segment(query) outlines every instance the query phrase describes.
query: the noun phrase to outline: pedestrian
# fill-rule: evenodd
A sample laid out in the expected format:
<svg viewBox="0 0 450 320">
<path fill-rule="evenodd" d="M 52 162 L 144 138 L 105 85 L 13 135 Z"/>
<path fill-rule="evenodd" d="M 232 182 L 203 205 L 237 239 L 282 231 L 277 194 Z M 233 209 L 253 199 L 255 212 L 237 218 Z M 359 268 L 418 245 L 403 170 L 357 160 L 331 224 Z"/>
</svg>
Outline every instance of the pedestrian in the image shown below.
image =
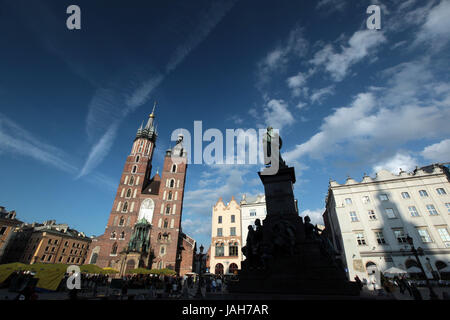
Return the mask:
<svg viewBox="0 0 450 320">
<path fill-rule="evenodd" d="M 220 292 L 222 292 L 222 281 L 220 277 L 219 277 L 216 282 L 217 287 L 217 291 Z"/>
<path fill-rule="evenodd" d="M 412 294 L 414 298 L 414 300 L 423 300 L 422 296 L 420 292 L 414 283 L 413 283 L 411 287 Z"/>
<path fill-rule="evenodd" d="M 215 279 L 213 278 L 211 282 L 211 291 L 214 292 L 216 291 L 217 284 Z"/>
<path fill-rule="evenodd" d="M 357 274 L 354 278 L 357 284 L 360 289 L 360 291 L 361 291 L 363 287 L 363 283 L 362 282 L 358 276 Z"/>
</svg>

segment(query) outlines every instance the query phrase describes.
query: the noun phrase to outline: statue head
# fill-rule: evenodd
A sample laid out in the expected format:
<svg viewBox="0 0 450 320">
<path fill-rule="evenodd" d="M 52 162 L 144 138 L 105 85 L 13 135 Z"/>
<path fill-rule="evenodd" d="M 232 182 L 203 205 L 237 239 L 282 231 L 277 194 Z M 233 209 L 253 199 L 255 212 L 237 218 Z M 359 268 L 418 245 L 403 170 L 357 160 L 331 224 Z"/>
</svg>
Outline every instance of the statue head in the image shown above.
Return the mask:
<svg viewBox="0 0 450 320">
<path fill-rule="evenodd" d="M 253 227 L 250 225 L 249 224 L 248 229 L 249 231 L 253 231 Z"/>
<path fill-rule="evenodd" d="M 310 223 L 311 220 L 309 216 L 305 216 L 304 220 L 306 224 L 307 223 Z"/>
<path fill-rule="evenodd" d="M 256 219 L 255 221 L 255 225 L 257 226 L 261 226 L 261 223 L 260 219 Z"/>
</svg>

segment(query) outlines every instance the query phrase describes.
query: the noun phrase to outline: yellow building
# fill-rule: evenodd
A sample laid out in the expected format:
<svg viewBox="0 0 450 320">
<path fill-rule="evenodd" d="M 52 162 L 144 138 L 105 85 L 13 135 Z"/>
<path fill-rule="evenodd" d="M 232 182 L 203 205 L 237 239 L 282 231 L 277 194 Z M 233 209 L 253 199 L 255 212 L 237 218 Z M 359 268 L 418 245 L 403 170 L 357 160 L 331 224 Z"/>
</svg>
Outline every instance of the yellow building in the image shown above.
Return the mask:
<svg viewBox="0 0 450 320">
<path fill-rule="evenodd" d="M 240 206 L 233 196 L 231 200 L 228 204 L 225 204 L 221 197 L 214 206 L 212 212 L 212 230 L 211 234 L 212 238 L 211 244 L 210 267 L 210 273 L 221 274 L 232 273 L 241 268 L 242 254 L 241 250 L 242 246 L 241 213 Z"/>
</svg>

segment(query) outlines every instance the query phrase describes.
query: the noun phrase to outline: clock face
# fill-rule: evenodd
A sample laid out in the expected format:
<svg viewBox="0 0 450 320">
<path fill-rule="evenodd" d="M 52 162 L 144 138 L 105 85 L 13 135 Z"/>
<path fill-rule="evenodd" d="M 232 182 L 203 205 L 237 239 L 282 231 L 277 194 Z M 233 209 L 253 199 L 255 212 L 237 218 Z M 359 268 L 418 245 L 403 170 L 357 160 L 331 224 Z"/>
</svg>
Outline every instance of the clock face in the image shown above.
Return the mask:
<svg viewBox="0 0 450 320">
<path fill-rule="evenodd" d="M 154 209 L 154 201 L 151 199 L 147 199 L 142 202 L 139 213 L 138 220 L 140 220 L 143 218 L 145 218 L 151 225 L 152 223 L 152 221 Z"/>
</svg>

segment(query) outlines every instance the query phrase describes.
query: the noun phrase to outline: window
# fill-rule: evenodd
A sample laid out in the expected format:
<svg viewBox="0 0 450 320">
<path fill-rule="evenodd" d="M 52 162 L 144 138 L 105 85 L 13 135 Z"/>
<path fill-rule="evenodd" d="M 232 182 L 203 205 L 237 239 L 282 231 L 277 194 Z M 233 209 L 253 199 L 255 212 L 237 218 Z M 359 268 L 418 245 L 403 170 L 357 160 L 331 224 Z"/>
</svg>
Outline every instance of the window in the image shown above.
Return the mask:
<svg viewBox="0 0 450 320">
<path fill-rule="evenodd" d="M 438 227 L 437 230 L 443 242 L 444 242 L 446 247 L 450 247 L 450 236 L 448 231 L 446 227 Z"/>
<path fill-rule="evenodd" d="M 446 193 L 445 189 L 441 188 L 439 188 L 437 189 L 436 190 L 439 195 L 446 195 Z"/>
<path fill-rule="evenodd" d="M 139 162 L 140 158 L 139 154 L 136 158 L 135 162 Z"/>
<path fill-rule="evenodd" d="M 111 254 L 117 254 L 118 247 L 117 243 L 114 243 L 114 244 L 112 248 Z"/>
<path fill-rule="evenodd" d="M 165 252 L 165 247 L 163 246 L 162 245 L 160 249 L 160 253 L 162 256 Z"/>
<path fill-rule="evenodd" d="M 172 191 L 169 191 L 168 198 L 168 200 L 172 200 Z"/>
<path fill-rule="evenodd" d="M 346 204 L 352 204 L 352 202 L 351 198 L 346 198 L 345 200 Z"/>
<path fill-rule="evenodd" d="M 131 176 L 129 183 L 129 185 L 133 185 L 134 183 L 134 176 Z"/>
<path fill-rule="evenodd" d="M 450 213 L 450 203 L 445 203 L 446 208 L 448 209 L 448 213 Z"/>
<path fill-rule="evenodd" d="M 419 193 L 421 197 L 428 197 L 428 193 L 424 190 L 419 190 Z"/>
<path fill-rule="evenodd" d="M 394 233 L 395 237 L 399 243 L 407 243 L 406 236 L 403 230 L 404 229 L 396 229 L 398 230 L 394 230 Z"/>
<path fill-rule="evenodd" d="M 7 227 L 2 227 L 0 230 L 0 235 L 6 234 L 5 233 L 7 229 Z"/>
<path fill-rule="evenodd" d="M 238 243 L 236 242 L 232 243 L 230 243 L 229 246 L 229 256 L 238 256 Z"/>
<path fill-rule="evenodd" d="M 58 244 L 58 240 L 55 240 L 54 243 L 56 246 Z"/>
<path fill-rule="evenodd" d="M 230 230 L 230 236 L 236 236 L 236 228 L 235 227 L 231 227 Z"/>
<path fill-rule="evenodd" d="M 137 167 L 135 164 L 132 169 L 132 173 L 136 173 L 137 171 Z"/>
<path fill-rule="evenodd" d="M 430 215 L 438 215 L 438 213 L 434 206 L 435 205 L 429 204 L 427 205 L 426 206 L 428 211 Z"/>
<path fill-rule="evenodd" d="M 357 222 L 358 220 L 358 218 L 355 211 L 350 211 L 349 214 L 352 222 Z"/>
<path fill-rule="evenodd" d="M 363 196 L 362 199 L 363 203 L 367 204 L 370 203 L 370 199 L 369 196 Z"/>
<path fill-rule="evenodd" d="M 221 224 L 222 222 L 222 216 L 218 216 L 218 223 Z"/>
<path fill-rule="evenodd" d="M 420 215 L 419 214 L 415 206 L 409 206 L 408 209 L 412 217 L 416 217 Z"/>
<path fill-rule="evenodd" d="M 234 223 L 235 221 L 235 215 L 231 215 L 231 223 Z"/>
<path fill-rule="evenodd" d="M 407 192 L 402 192 L 401 194 L 403 199 L 409 199 L 410 197 L 409 193 Z"/>
<path fill-rule="evenodd" d="M 358 232 L 357 234 L 356 232 L 356 237 L 358 245 L 361 246 L 366 245 L 365 236 L 364 238 L 364 233 L 362 232 Z"/>
<path fill-rule="evenodd" d="M 177 167 L 174 163 L 172 167 L 172 172 L 175 173 L 177 168 Z"/>
<path fill-rule="evenodd" d="M 389 219 L 390 218 L 396 218 L 394 211 L 392 208 L 386 208 L 385 211 Z"/>
<path fill-rule="evenodd" d="M 52 239 L 48 239 L 48 244 L 52 244 Z"/>
<path fill-rule="evenodd" d="M 252 209 L 251 211 L 250 209 L 250 216 L 256 216 L 256 210 Z"/>
<path fill-rule="evenodd" d="M 163 228 L 168 228 L 168 220 L 166 219 L 165 218 Z"/>
<path fill-rule="evenodd" d="M 130 198 L 131 196 L 132 190 L 130 189 L 128 189 L 126 194 L 126 198 Z"/>
<path fill-rule="evenodd" d="M 170 214 L 170 205 L 167 205 L 166 210 L 166 214 Z"/>
<path fill-rule="evenodd" d="M 47 255 L 43 255 L 41 258 L 41 261 L 45 261 L 44 260 L 46 256 Z"/>
<path fill-rule="evenodd" d="M 174 188 L 175 181 L 173 178 L 170 182 L 170 186 L 169 184 L 170 188 Z"/>
<path fill-rule="evenodd" d="M 222 236 L 222 228 L 217 228 L 217 236 Z"/>
<path fill-rule="evenodd" d="M 122 231 L 120 237 L 120 239 L 124 239 L 125 237 L 125 233 L 126 232 Z"/>
<path fill-rule="evenodd" d="M 123 226 L 124 224 L 124 220 L 125 222 L 124 217 L 121 217 L 119 222 L 119 226 Z"/>
<path fill-rule="evenodd" d="M 122 212 L 127 212 L 128 208 L 128 202 L 125 202 L 122 209 Z"/>
<path fill-rule="evenodd" d="M 386 242 L 384 238 L 383 232 L 381 231 L 375 231 L 375 234 L 377 241 L 378 244 L 382 245 L 386 244 Z"/>
<path fill-rule="evenodd" d="M 368 211 L 369 219 L 370 220 L 377 220 L 374 210 L 370 210 Z"/>
<path fill-rule="evenodd" d="M 388 201 L 389 199 L 387 195 L 388 194 L 380 194 L 379 199 L 382 201 Z"/>
<path fill-rule="evenodd" d="M 418 232 L 421 239 L 423 243 L 428 243 L 432 242 L 431 238 L 427 230 L 425 229 L 418 229 Z"/>
<path fill-rule="evenodd" d="M 224 256 L 224 247 L 223 243 L 217 243 L 215 247 L 215 256 Z"/>
</svg>

